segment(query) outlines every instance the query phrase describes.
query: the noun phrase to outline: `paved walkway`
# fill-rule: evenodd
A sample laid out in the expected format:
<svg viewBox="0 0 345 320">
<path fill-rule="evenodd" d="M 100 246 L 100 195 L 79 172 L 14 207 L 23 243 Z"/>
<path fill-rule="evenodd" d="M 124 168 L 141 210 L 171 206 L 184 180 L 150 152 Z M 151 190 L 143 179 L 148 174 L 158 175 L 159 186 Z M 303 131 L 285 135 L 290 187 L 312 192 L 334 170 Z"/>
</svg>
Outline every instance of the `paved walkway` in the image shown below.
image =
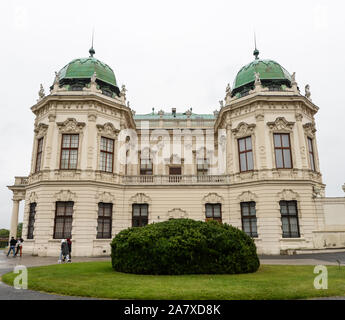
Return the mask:
<svg viewBox="0 0 345 320">
<path fill-rule="evenodd" d="M 290 265 L 340 265 L 345 266 L 345 250 L 344 252 L 332 253 L 326 253 L 310 254 L 287 256 L 259 256 L 261 264 Z M 7 285 L 0 281 L 0 300 L 80 300 L 85 300 L 91 298 L 65 296 L 42 293 L 30 290 L 19 290 Z M 25 265 L 26 267 L 30 267 L 57 264 L 57 257 L 34 257 L 30 255 L 25 255 L 21 258 L 6 257 L 4 250 L 0 250 L 0 276 L 13 270 L 16 265 Z M 72 262 L 108 261 L 110 261 L 109 257 L 75 257 Z M 341 300 L 345 300 L 345 297 L 335 297 L 331 298 L 321 298 L 317 300 L 328 300 L 332 299 Z"/>
</svg>

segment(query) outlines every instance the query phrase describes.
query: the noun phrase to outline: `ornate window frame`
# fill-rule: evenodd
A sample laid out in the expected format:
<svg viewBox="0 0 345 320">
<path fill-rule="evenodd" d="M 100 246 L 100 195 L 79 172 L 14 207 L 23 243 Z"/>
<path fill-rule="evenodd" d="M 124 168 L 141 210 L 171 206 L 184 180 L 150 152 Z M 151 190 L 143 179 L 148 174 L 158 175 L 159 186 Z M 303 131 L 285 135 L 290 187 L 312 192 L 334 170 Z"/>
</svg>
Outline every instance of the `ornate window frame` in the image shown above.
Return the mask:
<svg viewBox="0 0 345 320">
<path fill-rule="evenodd" d="M 98 205 L 100 202 L 107 203 L 112 203 L 113 207 L 113 213 L 114 213 L 116 200 L 114 194 L 110 192 L 106 191 L 101 192 L 97 191 L 95 195 L 94 214 L 94 221 L 95 221 L 93 225 L 94 229 L 94 240 L 100 240 L 97 237 L 98 216 Z M 114 232 L 116 225 L 115 219 L 114 218 L 114 214 L 112 216 L 112 237 L 114 236 Z"/>
<path fill-rule="evenodd" d="M 79 122 L 74 118 L 68 118 L 63 122 L 56 122 L 58 129 L 59 133 L 58 134 L 58 140 L 59 156 L 57 157 L 56 164 L 56 168 L 58 168 L 58 170 L 67 170 L 65 169 L 60 169 L 61 157 L 62 142 L 62 138 L 63 134 L 79 134 L 78 148 L 78 152 L 77 165 L 76 169 L 68 169 L 71 170 L 80 170 L 81 166 L 81 162 L 83 147 L 84 129 L 86 125 L 85 122 Z"/>
<path fill-rule="evenodd" d="M 261 227 L 262 227 L 261 223 L 261 219 L 259 219 L 260 208 L 260 204 L 259 197 L 254 193 L 249 190 L 245 191 L 244 191 L 236 198 L 238 199 L 238 203 L 236 211 L 239 223 L 240 228 L 242 231 L 242 221 L 241 206 L 241 202 L 255 202 L 256 204 L 255 208 L 256 210 L 257 227 L 257 231 L 258 237 L 254 238 L 256 240 L 260 240 L 261 238 Z"/>
<path fill-rule="evenodd" d="M 277 117 L 275 121 L 271 122 L 267 122 L 267 126 L 269 127 L 271 148 L 272 152 L 272 169 L 275 170 L 292 170 L 296 168 L 296 162 L 295 143 L 294 130 L 295 122 L 290 122 L 285 119 L 285 117 Z M 290 144 L 290 151 L 291 155 L 292 167 L 290 168 L 277 168 L 275 152 L 274 135 L 275 134 L 289 134 Z"/>
<path fill-rule="evenodd" d="M 316 131 L 315 123 L 313 122 L 309 122 L 303 125 L 304 132 L 304 136 L 306 148 L 306 157 L 308 158 L 308 162 L 309 168 L 311 171 L 316 172 L 320 172 L 319 161 L 316 143 Z M 310 161 L 309 150 L 308 138 L 312 139 L 312 144 L 314 159 L 314 166 L 315 170 L 313 171 L 312 168 Z"/>
<path fill-rule="evenodd" d="M 120 130 L 115 128 L 115 127 L 111 122 L 107 122 L 103 124 L 98 124 L 96 125 L 97 131 L 97 163 L 97 171 L 101 171 L 100 161 L 101 159 L 101 141 L 102 137 L 114 140 L 113 166 L 113 172 L 108 172 L 102 171 L 102 173 L 107 173 L 112 174 L 116 172 L 117 172 L 118 168 L 117 167 L 117 162 L 119 161 L 116 161 L 117 157 L 118 147 L 118 138 Z"/>
<path fill-rule="evenodd" d="M 283 189 L 282 191 L 276 194 L 275 209 L 276 207 L 277 217 L 279 217 L 279 223 L 280 229 L 279 227 L 281 239 L 285 240 L 283 241 L 297 239 L 302 241 L 304 240 L 304 236 L 303 225 L 301 224 L 303 216 L 303 213 L 301 209 L 301 203 L 299 194 L 291 189 Z M 281 217 L 280 206 L 280 201 L 296 201 L 297 203 L 297 210 L 299 227 L 299 231 L 300 237 L 298 238 L 283 238 L 283 234 Z"/>
<path fill-rule="evenodd" d="M 29 217 L 30 211 L 30 207 L 31 203 L 36 203 L 36 219 L 37 217 L 37 209 L 39 204 L 38 201 L 38 197 L 36 192 L 31 192 L 29 196 L 25 199 L 24 214 L 23 223 L 22 234 L 23 238 L 27 238 L 28 229 Z M 32 239 L 28 239 L 29 241 L 33 241 L 35 238 L 35 228 L 33 234 L 34 238 Z"/>
<path fill-rule="evenodd" d="M 65 202 L 71 201 L 74 202 L 73 210 L 72 231 L 72 238 L 75 225 L 75 221 L 74 217 L 78 211 L 78 206 L 77 197 L 76 193 L 75 193 L 68 189 L 61 189 L 60 191 L 55 193 L 53 196 L 53 200 L 51 204 L 51 209 L 50 230 L 49 235 L 50 239 L 54 241 L 59 241 L 56 239 L 54 239 L 55 216 L 56 208 L 56 202 L 60 201 Z"/>
<path fill-rule="evenodd" d="M 206 218 L 206 204 L 221 204 L 221 209 L 222 221 L 224 221 L 225 216 L 223 213 L 225 212 L 224 208 L 225 208 L 224 198 L 218 194 L 214 192 L 215 193 L 209 193 L 205 196 L 203 197 L 201 201 L 203 217 L 203 222 Z"/>
<path fill-rule="evenodd" d="M 32 174 L 36 174 L 42 171 L 44 163 L 47 139 L 47 134 L 49 125 L 42 123 L 37 124 L 39 125 L 35 125 L 34 134 L 34 141 L 33 148 L 32 161 L 31 172 Z M 43 139 L 42 151 L 41 158 L 41 162 L 40 171 L 36 171 L 37 154 L 38 142 L 42 137 Z"/>
<path fill-rule="evenodd" d="M 152 199 L 144 193 L 136 193 L 136 194 L 129 198 L 128 205 L 128 210 L 129 214 L 128 217 L 128 221 L 130 228 L 132 225 L 132 205 L 135 204 L 147 204 L 148 206 L 148 224 L 152 222 L 152 213 L 151 215 L 152 209 Z"/>
<path fill-rule="evenodd" d="M 232 143 L 234 144 L 236 154 L 238 155 L 237 159 L 239 160 L 235 161 L 234 160 L 235 166 L 235 172 L 237 172 L 241 174 L 244 173 L 252 172 L 256 170 L 257 170 L 256 151 L 256 133 L 255 135 L 256 124 L 249 124 L 245 122 L 240 122 L 235 129 L 231 129 L 233 139 Z M 253 170 L 241 172 L 240 166 L 240 162 L 239 143 L 238 144 L 239 139 L 245 138 L 250 136 L 252 144 L 253 164 Z"/>
</svg>

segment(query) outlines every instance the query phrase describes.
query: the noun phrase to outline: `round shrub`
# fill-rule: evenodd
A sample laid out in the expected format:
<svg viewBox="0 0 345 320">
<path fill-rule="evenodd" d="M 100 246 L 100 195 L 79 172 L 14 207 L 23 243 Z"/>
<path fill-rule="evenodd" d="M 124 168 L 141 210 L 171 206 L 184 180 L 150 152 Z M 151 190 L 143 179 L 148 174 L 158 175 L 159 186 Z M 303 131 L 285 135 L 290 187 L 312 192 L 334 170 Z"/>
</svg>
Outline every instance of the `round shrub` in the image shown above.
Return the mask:
<svg viewBox="0 0 345 320">
<path fill-rule="evenodd" d="M 128 273 L 160 275 L 201 274 L 228 274 L 249 273 L 257 271 L 260 265 L 254 241 L 241 230 L 226 224 L 221 224 L 215 221 L 204 222 L 187 219 L 173 219 L 165 222 L 151 224 L 144 227 L 129 228 L 118 233 L 111 243 L 112 253 L 112 266 L 116 271 Z"/>
</svg>

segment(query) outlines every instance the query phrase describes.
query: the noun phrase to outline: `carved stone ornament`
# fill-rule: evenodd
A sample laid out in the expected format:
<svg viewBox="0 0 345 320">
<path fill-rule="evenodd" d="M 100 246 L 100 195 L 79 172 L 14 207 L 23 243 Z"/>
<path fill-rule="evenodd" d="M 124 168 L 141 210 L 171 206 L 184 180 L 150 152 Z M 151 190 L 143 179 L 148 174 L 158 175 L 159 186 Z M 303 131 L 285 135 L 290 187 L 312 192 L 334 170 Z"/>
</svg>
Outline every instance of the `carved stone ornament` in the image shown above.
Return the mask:
<svg viewBox="0 0 345 320">
<path fill-rule="evenodd" d="M 295 123 L 296 122 L 291 122 L 287 121 L 284 117 L 279 117 L 273 122 L 268 122 L 267 124 L 270 129 L 276 131 L 291 131 Z"/>
<path fill-rule="evenodd" d="M 85 127 L 85 123 L 83 122 L 77 122 L 75 118 L 69 118 L 62 122 L 57 122 L 57 126 L 58 126 L 60 132 L 65 133 L 80 133 L 82 132 L 84 127 Z"/>
<path fill-rule="evenodd" d="M 299 200 L 299 194 L 295 192 L 290 189 L 284 189 L 282 192 L 278 193 L 276 198 L 277 198 L 278 201 L 284 200 L 286 201 Z"/>
<path fill-rule="evenodd" d="M 321 187 L 314 185 L 313 188 L 313 198 L 321 198 L 323 196 L 322 191 L 323 191 Z"/>
<path fill-rule="evenodd" d="M 100 192 L 102 193 L 97 193 L 96 195 L 96 199 L 98 202 L 109 203 L 113 203 L 114 201 L 114 195 L 112 193 L 108 192 Z"/>
<path fill-rule="evenodd" d="M 129 203 L 132 204 L 138 203 L 139 204 L 149 204 L 151 202 L 151 198 L 146 195 L 143 193 L 137 193 L 137 194 L 133 196 L 129 199 Z"/>
<path fill-rule="evenodd" d="M 257 198 L 256 194 L 255 194 L 250 191 L 246 191 L 244 192 L 238 196 L 239 201 L 242 202 L 246 202 L 257 201 L 258 196 Z"/>
<path fill-rule="evenodd" d="M 36 203 L 38 199 L 37 194 L 35 192 L 31 192 L 29 198 L 29 203 Z"/>
<path fill-rule="evenodd" d="M 38 123 L 40 124 L 36 125 L 34 130 L 36 137 L 41 137 L 45 135 L 48 129 L 48 125 L 42 123 Z"/>
<path fill-rule="evenodd" d="M 303 125 L 304 130 L 307 135 L 313 137 L 315 136 L 316 131 L 317 131 L 315 127 L 315 123 L 313 122 L 309 122 L 311 123 L 307 123 Z"/>
<path fill-rule="evenodd" d="M 69 190 L 61 190 L 61 191 L 55 194 L 54 196 L 57 202 L 58 201 L 65 201 L 63 202 L 70 201 L 75 201 L 76 199 L 76 194 L 72 192 Z"/>
<path fill-rule="evenodd" d="M 209 193 L 208 195 L 203 198 L 203 203 L 222 203 L 223 199 L 224 198 L 220 196 L 216 193 Z"/>
<path fill-rule="evenodd" d="M 119 134 L 120 130 L 116 129 L 112 123 L 108 122 L 103 125 L 99 125 L 99 124 L 96 126 L 99 133 L 100 133 L 104 135 L 108 136 L 112 138 L 117 138 L 118 132 Z"/>
<path fill-rule="evenodd" d="M 181 209 L 182 208 L 175 208 L 173 209 L 168 211 L 168 219 L 179 219 L 188 218 L 188 215 L 186 211 Z"/>
<path fill-rule="evenodd" d="M 256 126 L 255 124 L 248 124 L 244 122 L 242 122 L 238 124 L 237 128 L 233 129 L 232 132 L 236 138 L 242 137 L 245 136 L 252 135 Z"/>
</svg>

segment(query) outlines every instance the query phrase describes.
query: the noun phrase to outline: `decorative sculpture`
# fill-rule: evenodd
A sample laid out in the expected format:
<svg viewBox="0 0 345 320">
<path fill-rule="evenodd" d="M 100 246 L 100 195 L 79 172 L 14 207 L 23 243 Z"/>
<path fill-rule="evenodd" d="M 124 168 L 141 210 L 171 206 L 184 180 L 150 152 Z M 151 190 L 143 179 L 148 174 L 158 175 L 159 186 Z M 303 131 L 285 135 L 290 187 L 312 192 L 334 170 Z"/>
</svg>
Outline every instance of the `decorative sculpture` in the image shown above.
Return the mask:
<svg viewBox="0 0 345 320">
<path fill-rule="evenodd" d="M 40 84 L 40 89 L 38 93 L 39 97 L 39 100 L 43 99 L 45 96 L 45 92 L 42 84 Z"/>
<path fill-rule="evenodd" d="M 292 81 L 290 82 L 295 83 L 296 83 L 296 78 L 295 80 L 296 76 L 296 72 L 293 72 L 292 76 L 291 77 Z"/>
<path fill-rule="evenodd" d="M 59 76 L 58 72 L 55 72 L 54 86 L 55 84 L 59 84 Z"/>
<path fill-rule="evenodd" d="M 254 85 L 256 85 L 254 86 L 261 85 L 260 74 L 261 73 L 255 72 L 254 71 L 255 79 Z"/>
<path fill-rule="evenodd" d="M 124 99 L 125 102 L 126 100 L 126 92 L 128 91 L 125 86 L 126 85 L 122 85 L 120 94 Z"/>
<path fill-rule="evenodd" d="M 226 89 L 226 97 L 228 97 L 231 93 L 231 88 L 229 83 L 228 82 Z"/>
<path fill-rule="evenodd" d="M 310 86 L 308 83 L 305 87 L 305 95 L 307 99 L 311 100 L 311 97 Z"/>
<path fill-rule="evenodd" d="M 224 106 L 224 104 L 223 100 L 220 100 L 219 103 L 221 108 L 225 107 Z"/>
<path fill-rule="evenodd" d="M 93 84 L 97 83 L 96 82 L 97 75 L 96 72 L 94 72 L 91 78 L 91 83 Z"/>
</svg>

